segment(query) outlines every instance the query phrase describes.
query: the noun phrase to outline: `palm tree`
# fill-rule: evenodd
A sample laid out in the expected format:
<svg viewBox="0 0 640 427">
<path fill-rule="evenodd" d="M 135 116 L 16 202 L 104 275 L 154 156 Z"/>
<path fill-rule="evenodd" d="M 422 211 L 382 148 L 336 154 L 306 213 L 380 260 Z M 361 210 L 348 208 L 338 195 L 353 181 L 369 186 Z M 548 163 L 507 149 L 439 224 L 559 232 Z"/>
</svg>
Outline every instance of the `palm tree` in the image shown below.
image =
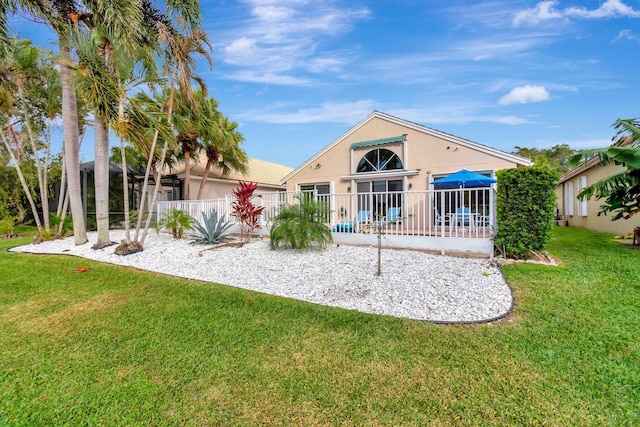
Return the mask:
<svg viewBox="0 0 640 427">
<path fill-rule="evenodd" d="M 585 151 L 571 158 L 571 164 L 597 159 L 596 164 L 604 166 L 610 163 L 625 166 L 627 169 L 607 177 L 585 188 L 577 195 L 580 200 L 589 199 L 594 196 L 598 199 L 605 199 L 605 203 L 600 206 L 599 214 L 605 214 L 609 212 L 616 212 L 611 220 L 617 220 L 623 218 L 627 219 L 640 212 L 640 119 L 617 119 L 613 126 L 616 131 L 612 146 L 605 148 Z"/>
<path fill-rule="evenodd" d="M 74 29 L 72 41 L 79 55 L 81 84 L 84 89 L 83 96 L 90 101 L 94 111 L 95 160 L 94 164 L 97 240 L 93 247 L 99 249 L 112 244 L 109 235 L 109 129 L 118 120 L 117 109 L 119 94 L 112 77 L 117 76 L 118 62 L 124 60 L 129 63 L 128 57 L 135 54 L 135 50 L 139 48 L 142 38 L 142 7 L 139 1 L 131 2 L 109 2 L 106 9 L 104 4 L 86 3 L 92 7 L 91 13 L 86 13 L 73 19 Z M 116 54 L 116 49 L 126 54 Z"/>
<path fill-rule="evenodd" d="M 51 235 L 49 217 L 48 180 L 48 171 L 50 164 L 50 122 L 59 113 L 57 84 L 52 63 L 42 56 L 40 51 L 31 45 L 30 41 L 11 39 L 10 44 L 11 55 L 5 56 L 1 66 L 4 100 L 3 112 L 7 124 L 2 136 L 6 150 L 14 163 L 22 185 L 33 211 L 33 215 L 41 238 Z M 26 155 L 21 146 L 23 137 L 28 143 L 35 167 L 42 211 L 42 222 L 31 193 L 31 188 L 27 185 L 21 165 Z M 45 137 L 44 146 L 39 138 L 43 133 Z M 40 151 L 44 149 L 44 160 L 41 156 Z M 16 125 L 20 126 L 21 133 L 16 130 Z"/>
<path fill-rule="evenodd" d="M 74 63 L 68 37 L 74 18 L 80 16 L 77 4 L 74 0 L 58 0 L 54 1 L 38 0 L 0 0 L 0 39 L 7 34 L 6 25 L 6 14 L 12 12 L 19 7 L 32 16 L 43 21 L 55 30 L 58 37 L 60 55 L 59 60 L 59 72 L 61 84 L 65 160 L 67 172 L 68 189 L 73 220 L 74 240 L 77 245 L 83 244 L 87 241 L 81 192 L 79 162 L 79 129 L 77 103 L 73 78 L 73 69 Z"/>
<path fill-rule="evenodd" d="M 207 138 L 204 142 L 204 151 L 207 157 L 207 161 L 200 184 L 197 199 L 201 199 L 204 187 L 210 170 L 215 166 L 220 170 L 222 176 L 226 176 L 233 170 L 237 171 L 243 174 L 247 173 L 247 166 L 248 158 L 244 150 L 239 146 L 244 140 L 243 135 L 237 131 L 238 123 L 230 120 L 220 113 L 216 111 L 216 126 L 212 128 L 213 132 L 212 138 Z M 210 98 L 210 104 L 216 101 L 212 98 Z"/>
<path fill-rule="evenodd" d="M 194 79 L 200 86 L 204 88 L 204 83 L 194 72 L 196 64 L 193 55 L 197 53 L 203 56 L 212 65 L 209 53 L 210 46 L 205 33 L 197 28 L 198 21 L 194 19 L 200 17 L 191 12 L 187 17 L 192 31 L 185 34 L 180 34 L 163 25 L 158 25 L 159 30 L 158 39 L 161 45 L 166 46 L 165 68 L 169 82 L 167 103 L 163 105 L 163 111 L 166 111 L 167 123 L 171 126 L 175 99 L 176 85 L 184 95 L 195 106 L 191 89 L 191 83 Z M 165 138 L 158 165 L 163 166 L 169 146 L 169 140 Z M 150 225 L 151 215 L 148 215 L 139 244 L 143 245 Z M 150 207 L 150 212 L 154 211 L 160 185 L 159 181 L 155 187 Z M 146 184 L 151 163 L 150 159 L 145 176 L 145 184 L 142 194 L 144 198 L 146 192 Z M 155 146 L 160 131 L 156 131 L 150 152 L 154 153 Z M 138 225 L 136 232 L 137 238 L 140 226 Z"/>
<path fill-rule="evenodd" d="M 190 200 L 191 175 L 191 159 L 192 153 L 196 153 L 200 148 L 200 137 L 201 133 L 206 127 L 210 118 L 205 116 L 206 112 L 201 109 L 200 105 L 203 101 L 203 95 L 201 91 L 196 91 L 194 98 L 195 103 L 193 103 L 179 91 L 175 93 L 176 97 L 176 101 L 173 116 L 173 123 L 177 133 L 176 139 L 184 165 L 185 181 L 184 187 L 185 193 L 184 200 Z"/>
</svg>

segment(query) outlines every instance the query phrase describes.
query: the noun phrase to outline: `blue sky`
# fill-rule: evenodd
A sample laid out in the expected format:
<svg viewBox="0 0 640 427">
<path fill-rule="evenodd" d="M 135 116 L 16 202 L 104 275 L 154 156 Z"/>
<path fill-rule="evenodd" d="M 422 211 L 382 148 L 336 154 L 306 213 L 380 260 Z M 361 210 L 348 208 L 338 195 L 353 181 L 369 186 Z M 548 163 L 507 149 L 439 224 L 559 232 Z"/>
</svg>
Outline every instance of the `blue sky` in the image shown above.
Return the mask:
<svg viewBox="0 0 640 427">
<path fill-rule="evenodd" d="M 247 142 L 243 146 L 250 156 L 296 167 L 375 110 L 510 152 L 517 146 L 543 148 L 565 143 L 577 149 L 609 145 L 615 119 L 640 117 L 636 58 L 640 52 L 640 0 L 554 1 L 451 1 L 266 0 L 202 1 L 204 25 L 214 48 L 214 70 L 202 66 L 199 71 L 226 116 L 238 122 Z M 84 142 L 83 158 L 92 158 L 91 141 Z"/>
</svg>

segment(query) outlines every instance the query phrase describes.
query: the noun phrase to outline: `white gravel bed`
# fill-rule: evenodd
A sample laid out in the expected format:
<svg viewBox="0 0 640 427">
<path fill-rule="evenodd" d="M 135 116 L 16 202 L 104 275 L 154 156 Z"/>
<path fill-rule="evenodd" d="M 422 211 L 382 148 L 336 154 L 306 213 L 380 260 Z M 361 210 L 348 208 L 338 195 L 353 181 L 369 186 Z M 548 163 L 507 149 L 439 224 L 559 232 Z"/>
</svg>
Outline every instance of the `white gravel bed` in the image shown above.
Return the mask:
<svg viewBox="0 0 640 427">
<path fill-rule="evenodd" d="M 76 247 L 72 238 L 22 246 L 11 250 L 18 252 L 65 254 L 182 277 L 230 285 L 236 287 L 320 304 L 397 317 L 442 322 L 473 322 L 486 321 L 508 313 L 512 305 L 512 293 L 498 268 L 487 259 L 471 259 L 423 253 L 418 251 L 382 249 L 382 276 L 377 276 L 377 248 L 331 244 L 326 250 L 297 251 L 290 249 L 269 250 L 268 241 L 256 240 L 242 247 L 224 247 L 207 251 L 210 246 L 192 245 L 189 240 L 174 240 L 169 234 L 150 232 L 146 238 L 144 251 L 123 257 L 114 254 L 115 245 L 99 250 L 90 249 L 97 239 L 96 233 L 88 233 L 89 242 Z M 112 240 L 119 241 L 125 234 L 115 229 L 109 233 Z"/>
</svg>

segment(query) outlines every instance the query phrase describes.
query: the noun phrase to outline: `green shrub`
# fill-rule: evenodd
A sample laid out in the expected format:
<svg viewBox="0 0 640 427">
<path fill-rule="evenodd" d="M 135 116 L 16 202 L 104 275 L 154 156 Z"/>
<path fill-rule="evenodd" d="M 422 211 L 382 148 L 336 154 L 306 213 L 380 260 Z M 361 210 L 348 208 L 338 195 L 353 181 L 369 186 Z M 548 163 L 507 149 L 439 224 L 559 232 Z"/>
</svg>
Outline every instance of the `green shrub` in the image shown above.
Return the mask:
<svg viewBox="0 0 640 427">
<path fill-rule="evenodd" d="M 192 235 L 193 239 L 193 243 L 200 244 L 216 244 L 228 242 L 234 239 L 230 235 L 229 237 L 228 233 L 233 224 L 224 220 L 224 217 L 219 217 L 217 210 L 213 210 L 208 214 L 203 214 L 203 222 L 196 221 L 194 229 L 199 234 Z"/>
<path fill-rule="evenodd" d="M 67 233 L 73 229 L 73 221 L 71 215 L 65 215 L 64 221 L 62 229 L 59 237 L 64 237 Z M 51 227 L 54 232 L 57 230 L 62 220 L 62 215 L 51 215 L 50 220 Z"/>
<path fill-rule="evenodd" d="M 502 170 L 497 173 L 497 220 L 498 228 L 495 238 L 495 243 L 506 257 L 520 259 L 525 259 L 531 257 L 531 251 L 541 251 L 548 240 L 553 223 L 555 207 L 555 195 L 554 191 L 558 177 L 556 172 L 548 168 L 539 168 L 533 167 Z"/>
<path fill-rule="evenodd" d="M 3 236 L 11 237 L 15 235 L 15 218 L 13 217 L 8 216 L 6 217 L 1 219 L 0 222 L 0 237 Z"/>
<path fill-rule="evenodd" d="M 163 229 L 167 230 L 171 230 L 172 234 L 175 239 L 183 238 L 185 232 L 193 230 L 195 220 L 184 211 L 176 208 L 172 208 L 156 223 L 156 231 L 159 231 Z"/>
<path fill-rule="evenodd" d="M 319 202 L 310 197 L 306 197 L 296 196 L 298 204 L 284 206 L 280 212 L 273 221 L 270 234 L 270 245 L 273 250 L 281 244 L 290 246 L 297 249 L 304 249 L 314 245 L 323 248 L 332 241 L 331 231 L 325 224 L 327 217 L 328 207 L 325 202 Z"/>
</svg>

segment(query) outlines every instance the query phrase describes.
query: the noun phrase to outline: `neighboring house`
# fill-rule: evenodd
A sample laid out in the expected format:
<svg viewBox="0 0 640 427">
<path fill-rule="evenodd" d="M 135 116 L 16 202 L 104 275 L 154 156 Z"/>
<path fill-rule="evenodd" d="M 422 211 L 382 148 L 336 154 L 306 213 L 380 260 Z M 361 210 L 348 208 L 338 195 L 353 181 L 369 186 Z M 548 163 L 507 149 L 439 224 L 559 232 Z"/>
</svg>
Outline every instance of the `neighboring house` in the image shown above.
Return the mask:
<svg viewBox="0 0 640 427">
<path fill-rule="evenodd" d="M 363 120 L 282 179 L 282 184 L 291 192 L 315 190 L 319 194 L 350 193 L 362 194 L 388 192 L 422 191 L 433 190 L 432 181 L 464 168 L 493 178 L 497 170 L 531 165 L 531 160 L 439 131 L 380 112 L 374 111 Z M 376 208 L 382 214 L 389 207 L 384 204 Z"/>
<path fill-rule="evenodd" d="M 240 173 L 232 170 L 228 175 L 222 176 L 220 169 L 214 166 L 209 172 L 201 199 L 205 200 L 218 199 L 223 198 L 227 195 L 232 194 L 232 191 L 238 187 L 238 181 L 254 182 L 258 184 L 257 192 L 271 192 L 282 191 L 286 188 L 280 184 L 280 179 L 292 171 L 292 168 L 287 166 L 253 158 L 249 158 L 248 165 L 248 170 L 246 176 Z M 191 198 L 195 200 L 197 196 L 206 164 L 206 160 L 203 155 L 201 161 L 192 161 L 191 171 L 190 188 Z M 184 180 L 185 176 L 184 171 L 184 164 L 181 163 L 171 169 L 171 173 L 177 175 L 179 179 Z"/>
<path fill-rule="evenodd" d="M 595 183 L 602 179 L 626 169 L 625 167 L 611 163 L 605 166 L 598 165 L 598 159 L 594 158 L 575 167 L 560 177 L 556 190 L 558 214 L 568 221 L 568 226 L 576 226 L 598 231 L 624 235 L 631 233 L 635 227 L 640 226 L 640 214 L 627 220 L 623 219 L 612 221 L 611 219 L 614 214 L 602 215 L 598 216 L 599 207 L 603 204 L 604 200 L 596 200 L 594 196 L 589 200 L 580 201 L 577 196 L 582 189 Z"/>
</svg>

